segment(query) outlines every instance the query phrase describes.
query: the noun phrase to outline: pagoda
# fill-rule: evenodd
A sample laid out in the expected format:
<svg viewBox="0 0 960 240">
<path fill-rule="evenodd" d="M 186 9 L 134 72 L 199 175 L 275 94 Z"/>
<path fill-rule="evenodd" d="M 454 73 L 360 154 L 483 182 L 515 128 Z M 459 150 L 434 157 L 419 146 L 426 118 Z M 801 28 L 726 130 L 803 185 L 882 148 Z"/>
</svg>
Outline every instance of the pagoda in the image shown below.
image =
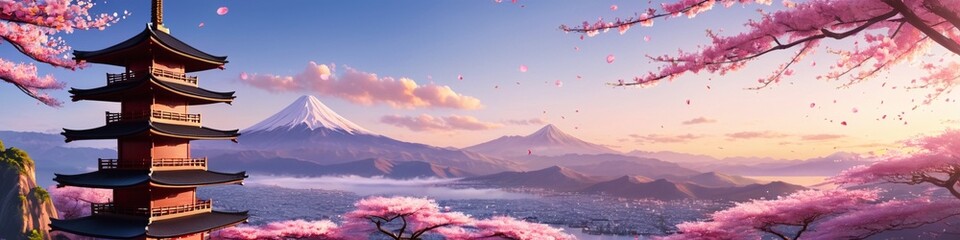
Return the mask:
<svg viewBox="0 0 960 240">
<path fill-rule="evenodd" d="M 198 78 L 187 73 L 222 68 L 227 63 L 226 57 L 216 56 L 198 50 L 170 35 L 162 20 L 162 0 L 153 0 L 151 23 L 140 33 L 125 41 L 98 51 L 74 51 L 75 61 L 105 64 L 125 67 L 124 73 L 107 74 L 106 86 L 89 89 L 70 89 L 72 101 L 88 100 L 120 103 L 120 111 L 116 113 L 107 112 L 104 126 L 83 130 L 63 129 L 66 141 L 98 139 L 117 139 L 118 156 L 114 159 L 98 159 L 98 171 L 73 175 L 56 174 L 54 181 L 63 186 L 112 189 L 113 203 L 92 204 L 90 216 L 68 220 L 52 219 L 51 229 L 89 237 L 119 239 L 205 239 L 210 231 L 245 222 L 248 217 L 247 212 L 226 212 L 214 210 L 212 199 L 197 199 L 196 192 L 197 187 L 222 184 L 240 184 L 247 177 L 245 173 L 224 173 L 207 170 L 207 159 L 191 157 L 191 140 L 235 140 L 239 135 L 238 130 L 219 130 L 201 126 L 201 115 L 189 112 L 189 106 L 233 102 L 234 92 L 217 92 L 200 88 Z"/>
</svg>

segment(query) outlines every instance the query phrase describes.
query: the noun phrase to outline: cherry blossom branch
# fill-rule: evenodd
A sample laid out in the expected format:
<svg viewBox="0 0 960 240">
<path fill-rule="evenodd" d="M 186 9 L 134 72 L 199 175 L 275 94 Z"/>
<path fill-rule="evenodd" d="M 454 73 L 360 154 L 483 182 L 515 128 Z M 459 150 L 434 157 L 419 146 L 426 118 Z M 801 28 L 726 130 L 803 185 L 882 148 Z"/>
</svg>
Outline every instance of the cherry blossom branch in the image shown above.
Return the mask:
<svg viewBox="0 0 960 240">
<path fill-rule="evenodd" d="M 947 8 L 938 0 L 924 0 L 923 3 L 925 8 L 949 22 L 956 28 L 960 28 L 960 14 L 954 12 Z"/>
<path fill-rule="evenodd" d="M 906 20 L 906 21 L 929 37 L 932 40 L 953 53 L 960 55 L 960 44 L 945 36 L 935 29 L 930 26 L 919 16 L 901 0 L 881 0 L 886 4 L 893 8 L 903 16 Z"/>
</svg>

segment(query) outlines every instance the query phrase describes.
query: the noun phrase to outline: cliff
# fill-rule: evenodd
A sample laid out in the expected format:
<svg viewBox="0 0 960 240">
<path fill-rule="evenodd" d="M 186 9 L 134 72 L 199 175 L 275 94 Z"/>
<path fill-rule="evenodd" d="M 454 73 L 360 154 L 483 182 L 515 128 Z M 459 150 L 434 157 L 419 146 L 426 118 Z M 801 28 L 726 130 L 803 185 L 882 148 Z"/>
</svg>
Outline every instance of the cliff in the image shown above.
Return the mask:
<svg viewBox="0 0 960 240">
<path fill-rule="evenodd" d="M 45 189 L 37 186 L 34 163 L 24 151 L 14 148 L 6 148 L 0 141 L 0 239 L 50 239 L 49 230 L 50 217 L 57 217 L 56 212 L 49 195 Z"/>
</svg>

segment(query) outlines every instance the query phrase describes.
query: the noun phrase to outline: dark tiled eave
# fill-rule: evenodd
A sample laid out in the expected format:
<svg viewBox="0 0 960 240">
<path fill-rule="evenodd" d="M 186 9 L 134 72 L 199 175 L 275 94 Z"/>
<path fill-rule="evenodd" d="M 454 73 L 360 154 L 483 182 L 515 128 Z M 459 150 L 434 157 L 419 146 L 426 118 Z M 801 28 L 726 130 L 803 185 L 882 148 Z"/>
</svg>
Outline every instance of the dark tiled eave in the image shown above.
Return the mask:
<svg viewBox="0 0 960 240">
<path fill-rule="evenodd" d="M 124 66 L 125 64 L 117 54 L 121 54 L 125 51 L 134 49 L 145 46 L 149 46 L 148 42 L 151 41 L 156 43 L 164 49 L 178 55 L 203 63 L 206 67 L 194 69 L 188 69 L 188 72 L 196 71 L 219 67 L 228 62 L 225 56 L 215 56 L 197 49 L 189 45 L 167 33 L 155 30 L 148 25 L 142 32 L 122 42 L 104 49 L 93 51 L 81 51 L 77 50 L 73 52 L 75 60 Z"/>
<path fill-rule="evenodd" d="M 206 104 L 222 102 L 226 103 L 230 103 L 235 99 L 234 92 L 220 92 L 212 91 L 194 86 L 174 83 L 156 79 L 153 75 L 150 75 L 139 78 L 91 89 L 81 89 L 71 88 L 69 92 L 73 101 L 86 100 L 94 100 L 118 102 L 122 100 L 124 95 L 138 91 L 130 91 L 138 88 L 151 86 L 173 94 L 188 97 L 192 104 Z"/>
<path fill-rule="evenodd" d="M 155 171 L 151 174 L 148 170 L 119 170 L 113 169 L 111 170 L 101 170 L 82 174 L 70 175 L 55 174 L 54 180 L 60 185 L 95 188 L 113 189 L 131 187 L 147 183 L 160 186 L 175 187 L 184 187 L 223 184 L 238 183 L 242 182 L 247 176 L 245 172 L 232 173 L 226 173 L 203 170 L 185 170 L 163 171 Z"/>
<path fill-rule="evenodd" d="M 51 219 L 51 230 L 60 231 L 99 238 L 126 239 L 142 237 L 159 238 L 168 238 L 204 232 L 241 223 L 247 220 L 248 212 L 229 212 L 213 211 L 207 213 L 203 213 L 172 219 L 155 221 L 151 223 L 144 217 L 132 217 L 113 215 L 97 215 L 68 220 Z"/>
<path fill-rule="evenodd" d="M 160 123 L 143 120 L 141 121 L 136 121 L 113 123 L 93 129 L 79 130 L 66 129 L 60 134 L 66 137 L 65 141 L 69 142 L 77 140 L 114 139 L 130 137 L 143 136 L 150 134 L 159 135 L 168 137 L 197 140 L 205 139 L 222 140 L 234 140 L 240 135 L 237 130 L 220 130 L 203 127 L 180 125 Z"/>
</svg>

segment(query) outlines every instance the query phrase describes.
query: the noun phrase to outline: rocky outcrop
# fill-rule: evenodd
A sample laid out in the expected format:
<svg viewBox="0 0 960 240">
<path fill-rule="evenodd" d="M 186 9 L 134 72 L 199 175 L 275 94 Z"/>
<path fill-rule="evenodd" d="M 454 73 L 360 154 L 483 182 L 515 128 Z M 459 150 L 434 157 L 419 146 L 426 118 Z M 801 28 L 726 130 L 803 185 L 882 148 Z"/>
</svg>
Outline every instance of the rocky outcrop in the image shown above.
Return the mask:
<svg viewBox="0 0 960 240">
<path fill-rule="evenodd" d="M 5 148 L 0 141 L 0 239 L 50 239 L 49 229 L 50 217 L 58 217 L 49 195 L 44 188 L 37 186 L 34 164 L 26 152 L 15 148 Z"/>
</svg>

